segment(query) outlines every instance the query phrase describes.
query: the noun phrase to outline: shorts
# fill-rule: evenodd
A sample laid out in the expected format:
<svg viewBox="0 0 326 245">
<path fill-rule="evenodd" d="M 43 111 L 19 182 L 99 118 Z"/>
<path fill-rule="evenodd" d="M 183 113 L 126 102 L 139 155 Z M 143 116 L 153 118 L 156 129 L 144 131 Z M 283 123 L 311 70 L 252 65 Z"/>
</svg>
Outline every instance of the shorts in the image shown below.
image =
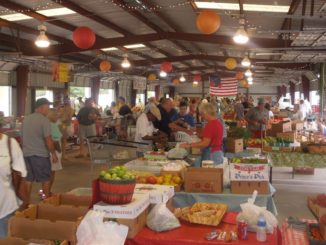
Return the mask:
<svg viewBox="0 0 326 245">
<path fill-rule="evenodd" d="M 98 135 L 96 133 L 96 125 L 94 124 L 90 124 L 92 125 L 79 125 L 79 136 L 82 140 L 83 139 L 90 137 Z"/>
<path fill-rule="evenodd" d="M 26 156 L 28 157 L 24 157 L 27 171 L 27 174 L 26 181 L 33 182 L 45 182 L 50 181 L 51 173 L 51 162 L 49 157 L 31 156 Z"/>
</svg>

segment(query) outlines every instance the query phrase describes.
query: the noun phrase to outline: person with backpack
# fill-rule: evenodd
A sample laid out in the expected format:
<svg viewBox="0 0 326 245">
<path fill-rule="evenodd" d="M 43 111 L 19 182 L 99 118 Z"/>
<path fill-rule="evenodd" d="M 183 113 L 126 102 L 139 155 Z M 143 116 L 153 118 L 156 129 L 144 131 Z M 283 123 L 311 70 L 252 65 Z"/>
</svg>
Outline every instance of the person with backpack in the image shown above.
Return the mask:
<svg viewBox="0 0 326 245">
<path fill-rule="evenodd" d="M 10 138 L 6 135 L 0 133 L 0 238 L 7 236 L 7 232 L 8 222 L 9 218 L 14 214 L 14 212 L 20 208 L 22 209 L 26 208 L 28 204 L 26 200 L 26 195 L 23 195 L 20 186 L 20 182 L 21 178 L 27 176 L 27 172 L 22 151 L 18 143 L 14 138 Z"/>
</svg>

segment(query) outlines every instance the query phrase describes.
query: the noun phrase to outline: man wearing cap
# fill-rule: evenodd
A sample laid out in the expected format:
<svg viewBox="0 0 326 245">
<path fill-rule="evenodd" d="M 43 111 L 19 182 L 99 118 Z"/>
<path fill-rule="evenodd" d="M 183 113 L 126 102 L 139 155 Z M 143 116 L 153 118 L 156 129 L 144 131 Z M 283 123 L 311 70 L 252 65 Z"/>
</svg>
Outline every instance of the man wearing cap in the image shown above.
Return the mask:
<svg viewBox="0 0 326 245">
<path fill-rule="evenodd" d="M 268 110 L 265 109 L 265 102 L 263 98 L 259 98 L 258 101 L 258 106 L 251 109 L 246 115 L 246 119 L 248 123 L 248 127 L 249 129 L 255 137 L 259 138 L 263 136 L 263 132 L 267 131 L 266 130 L 266 126 L 268 122 L 269 118 L 269 114 Z"/>
<path fill-rule="evenodd" d="M 151 144 L 153 140 L 154 141 L 159 141 L 163 138 L 167 136 L 159 131 L 155 133 L 155 129 L 153 123 L 153 122 L 161 120 L 161 116 L 160 111 L 153 103 L 152 105 L 148 106 L 145 110 L 138 118 L 136 124 L 136 128 L 135 141 L 138 142 L 147 143 Z"/>
<path fill-rule="evenodd" d="M 80 148 L 80 152 L 76 157 L 76 158 L 80 158 L 85 157 L 85 150 L 86 152 L 84 141 L 87 137 L 96 136 L 96 127 L 95 123 L 98 117 L 100 117 L 100 113 L 98 111 L 95 107 L 95 104 L 93 99 L 92 98 L 88 98 L 85 103 L 85 107 L 81 108 L 81 109 L 78 113 L 77 117 L 79 124 L 79 132 Z"/>
<path fill-rule="evenodd" d="M 23 186 L 27 195 L 28 203 L 30 197 L 32 185 L 33 182 L 41 182 L 44 195 L 46 197 L 50 196 L 50 185 L 51 169 L 50 152 L 53 163 L 59 162 L 58 160 L 53 142 L 51 136 L 51 127 L 50 122 L 47 116 L 49 109 L 50 102 L 45 98 L 39 98 L 35 104 L 35 112 L 25 117 L 22 126 L 22 131 L 23 151 L 27 172 L 27 177 L 23 181 Z"/>
</svg>

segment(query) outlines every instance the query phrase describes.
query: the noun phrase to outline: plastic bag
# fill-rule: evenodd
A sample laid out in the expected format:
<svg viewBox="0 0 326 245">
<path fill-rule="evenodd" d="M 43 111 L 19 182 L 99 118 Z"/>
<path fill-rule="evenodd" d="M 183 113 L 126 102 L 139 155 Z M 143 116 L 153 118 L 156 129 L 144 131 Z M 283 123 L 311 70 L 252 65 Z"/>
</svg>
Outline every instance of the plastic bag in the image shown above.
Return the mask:
<svg viewBox="0 0 326 245">
<path fill-rule="evenodd" d="M 237 221 L 239 222 L 241 220 L 245 220 L 248 224 L 249 231 L 256 231 L 256 226 L 258 219 L 261 215 L 265 218 L 266 222 L 266 228 L 268 233 L 273 233 L 275 227 L 276 228 L 278 224 L 278 222 L 276 218 L 270 211 L 266 210 L 266 207 L 261 207 L 254 205 L 255 200 L 257 195 L 257 191 L 255 191 L 252 198 L 248 199 L 248 202 L 240 205 L 242 212 L 239 213 L 237 217 Z"/>
<path fill-rule="evenodd" d="M 214 165 L 218 168 L 224 169 L 223 170 L 223 184 L 224 188 L 229 188 L 230 186 L 230 165 L 228 163 L 228 159 L 224 157 L 223 162 L 223 164 Z"/>
<path fill-rule="evenodd" d="M 124 225 L 121 225 L 115 222 L 102 222 L 106 214 L 102 212 L 90 210 L 83 219 L 78 228 L 76 234 L 78 243 L 76 245 L 108 245 L 106 244 L 115 245 L 124 245 L 128 232 L 128 227 Z"/>
<path fill-rule="evenodd" d="M 183 159 L 188 155 L 188 151 L 186 149 L 177 147 L 172 149 L 168 152 L 168 158 L 173 159 Z"/>
<path fill-rule="evenodd" d="M 150 212 L 147 218 L 147 226 L 151 229 L 158 232 L 171 230 L 177 228 L 181 226 L 179 221 L 175 216 L 166 206 L 166 204 L 156 204 Z"/>
</svg>

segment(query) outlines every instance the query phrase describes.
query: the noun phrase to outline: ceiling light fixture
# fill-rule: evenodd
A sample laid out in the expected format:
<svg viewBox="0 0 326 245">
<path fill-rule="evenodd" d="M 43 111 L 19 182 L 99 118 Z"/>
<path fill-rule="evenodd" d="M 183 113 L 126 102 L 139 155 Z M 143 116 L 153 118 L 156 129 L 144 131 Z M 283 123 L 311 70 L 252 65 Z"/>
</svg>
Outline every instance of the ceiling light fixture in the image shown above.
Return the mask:
<svg viewBox="0 0 326 245">
<path fill-rule="evenodd" d="M 121 64 L 122 68 L 129 68 L 131 65 L 128 59 L 128 55 L 126 54 L 124 54 L 123 57 L 124 57 L 122 63 Z"/>
<path fill-rule="evenodd" d="M 159 77 L 164 77 L 162 78 L 167 77 L 167 73 L 166 72 L 161 70 L 159 75 L 161 76 Z"/>
<path fill-rule="evenodd" d="M 144 48 L 147 47 L 143 44 L 132 44 L 130 45 L 126 45 L 123 47 L 130 49 Z"/>
<path fill-rule="evenodd" d="M 252 84 L 253 80 L 253 77 L 248 77 L 247 80 L 250 84 L 250 81 Z"/>
<path fill-rule="evenodd" d="M 199 84 L 198 81 L 193 81 L 193 85 L 198 85 Z"/>
<path fill-rule="evenodd" d="M 186 80 L 186 79 L 182 73 L 179 80 L 181 81 L 179 82 L 185 82 Z"/>
<path fill-rule="evenodd" d="M 68 8 L 56 8 L 52 9 L 48 9 L 36 11 L 38 13 L 44 15 L 48 17 L 57 16 L 69 15 L 70 14 L 75 14 L 76 12 Z M 10 21 L 19 21 L 31 19 L 33 18 L 29 16 L 21 13 L 14 13 L 16 14 L 1 15 L 0 18 L 3 19 Z"/>
<path fill-rule="evenodd" d="M 45 32 L 47 29 L 45 25 L 42 24 L 38 26 L 38 31 L 39 29 L 40 33 L 36 39 L 35 41 L 35 45 L 40 48 L 45 48 L 49 47 L 50 43 L 50 42 L 46 34 L 45 33 Z"/>
<path fill-rule="evenodd" d="M 250 60 L 249 60 L 248 56 L 245 56 L 243 60 L 241 61 L 241 65 L 245 67 L 249 67 L 251 64 Z"/>
<path fill-rule="evenodd" d="M 103 51 L 115 51 L 119 49 L 115 47 L 108 47 L 110 48 L 106 48 L 100 49 Z"/>
<path fill-rule="evenodd" d="M 248 34 L 247 33 L 245 29 L 244 30 L 244 26 L 240 26 L 240 27 L 235 34 L 233 38 L 234 42 L 238 44 L 246 44 L 249 40 Z"/>
<path fill-rule="evenodd" d="M 252 75 L 252 73 L 250 69 L 248 69 L 245 73 L 246 78 L 247 77 L 251 77 Z"/>
<path fill-rule="evenodd" d="M 290 5 L 276 5 L 256 4 L 243 4 L 243 9 L 246 11 L 267 12 L 274 12 L 287 13 L 289 9 Z M 235 3 L 231 3 L 211 2 L 199 1 L 195 1 L 195 2 L 197 8 L 210 9 L 231 10 L 238 11 L 240 10 L 239 5 L 240 4 Z"/>
</svg>

